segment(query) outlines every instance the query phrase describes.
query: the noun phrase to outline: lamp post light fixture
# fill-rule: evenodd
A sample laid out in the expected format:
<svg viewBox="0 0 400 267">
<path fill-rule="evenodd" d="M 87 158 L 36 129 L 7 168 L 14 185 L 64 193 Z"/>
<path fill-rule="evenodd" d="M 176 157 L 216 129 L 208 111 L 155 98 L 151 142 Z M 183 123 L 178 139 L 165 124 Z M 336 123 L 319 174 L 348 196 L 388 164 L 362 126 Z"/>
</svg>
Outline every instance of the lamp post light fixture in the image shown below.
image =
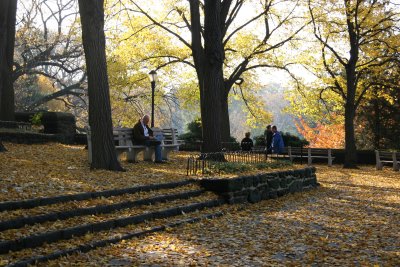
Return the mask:
<svg viewBox="0 0 400 267">
<path fill-rule="evenodd" d="M 154 126 L 154 103 L 155 85 L 157 77 L 157 74 L 155 70 L 151 70 L 153 71 L 150 71 L 149 76 L 151 82 L 152 94 L 151 114 L 151 128 L 155 127 Z"/>
</svg>

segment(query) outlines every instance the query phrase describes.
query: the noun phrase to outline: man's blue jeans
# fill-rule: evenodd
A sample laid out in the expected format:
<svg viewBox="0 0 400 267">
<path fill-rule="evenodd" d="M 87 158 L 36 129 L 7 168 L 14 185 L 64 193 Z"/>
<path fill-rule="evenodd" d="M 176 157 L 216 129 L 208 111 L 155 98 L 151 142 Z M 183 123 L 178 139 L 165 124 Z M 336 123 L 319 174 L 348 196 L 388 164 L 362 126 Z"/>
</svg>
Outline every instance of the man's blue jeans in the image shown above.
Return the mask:
<svg viewBox="0 0 400 267">
<path fill-rule="evenodd" d="M 146 140 L 145 143 L 145 145 L 149 147 L 153 146 L 155 149 L 155 161 L 162 161 L 162 159 L 161 142 L 157 140 Z"/>
</svg>

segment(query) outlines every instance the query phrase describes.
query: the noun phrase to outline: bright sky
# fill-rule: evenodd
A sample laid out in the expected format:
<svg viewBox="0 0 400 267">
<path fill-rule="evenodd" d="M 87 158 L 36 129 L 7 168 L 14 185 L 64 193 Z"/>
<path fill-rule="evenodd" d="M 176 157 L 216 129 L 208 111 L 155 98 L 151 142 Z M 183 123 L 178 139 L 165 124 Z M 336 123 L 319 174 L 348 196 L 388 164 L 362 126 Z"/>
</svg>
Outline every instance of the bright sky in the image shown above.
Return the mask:
<svg viewBox="0 0 400 267">
<path fill-rule="evenodd" d="M 21 20 L 22 18 L 27 19 L 34 21 L 37 27 L 43 27 L 44 23 L 42 22 L 45 21 L 48 28 L 52 30 L 57 30 L 58 26 L 58 22 L 61 16 L 63 21 L 61 30 L 64 32 L 68 32 L 71 24 L 76 19 L 78 10 L 78 4 L 77 0 L 18 0 L 17 7 L 18 8 L 17 15 L 17 22 Z M 41 7 L 39 12 L 36 12 L 32 7 L 39 2 L 40 7 Z M 62 11 L 58 12 L 58 6 L 64 6 Z"/>
</svg>

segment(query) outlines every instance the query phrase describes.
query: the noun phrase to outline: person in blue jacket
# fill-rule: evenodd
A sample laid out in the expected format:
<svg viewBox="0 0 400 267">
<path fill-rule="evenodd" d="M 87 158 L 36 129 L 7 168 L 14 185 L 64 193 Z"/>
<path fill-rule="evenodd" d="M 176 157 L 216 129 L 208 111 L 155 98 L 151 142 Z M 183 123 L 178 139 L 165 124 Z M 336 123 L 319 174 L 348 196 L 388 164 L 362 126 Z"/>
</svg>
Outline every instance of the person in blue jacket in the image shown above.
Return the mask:
<svg viewBox="0 0 400 267">
<path fill-rule="evenodd" d="M 272 130 L 273 134 L 272 139 L 272 143 L 271 148 L 273 153 L 275 153 L 279 154 L 283 152 L 284 144 L 283 138 L 282 137 L 280 133 L 280 132 L 277 131 L 277 127 L 274 125 L 273 127 L 272 125 Z"/>
</svg>

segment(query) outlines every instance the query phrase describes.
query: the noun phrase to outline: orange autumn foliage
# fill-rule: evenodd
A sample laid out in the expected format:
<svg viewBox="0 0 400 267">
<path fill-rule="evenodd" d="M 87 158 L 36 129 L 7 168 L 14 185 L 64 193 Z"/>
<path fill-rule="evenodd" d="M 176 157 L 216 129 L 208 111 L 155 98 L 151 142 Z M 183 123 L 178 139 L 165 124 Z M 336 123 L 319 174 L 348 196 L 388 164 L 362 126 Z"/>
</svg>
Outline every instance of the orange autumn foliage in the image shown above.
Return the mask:
<svg viewBox="0 0 400 267">
<path fill-rule="evenodd" d="M 345 141 L 345 133 L 343 124 L 325 124 L 319 123 L 314 127 L 310 127 L 304 119 L 300 117 L 300 121 L 296 122 L 296 127 L 299 132 L 309 143 L 309 147 L 318 148 L 343 148 Z"/>
</svg>

